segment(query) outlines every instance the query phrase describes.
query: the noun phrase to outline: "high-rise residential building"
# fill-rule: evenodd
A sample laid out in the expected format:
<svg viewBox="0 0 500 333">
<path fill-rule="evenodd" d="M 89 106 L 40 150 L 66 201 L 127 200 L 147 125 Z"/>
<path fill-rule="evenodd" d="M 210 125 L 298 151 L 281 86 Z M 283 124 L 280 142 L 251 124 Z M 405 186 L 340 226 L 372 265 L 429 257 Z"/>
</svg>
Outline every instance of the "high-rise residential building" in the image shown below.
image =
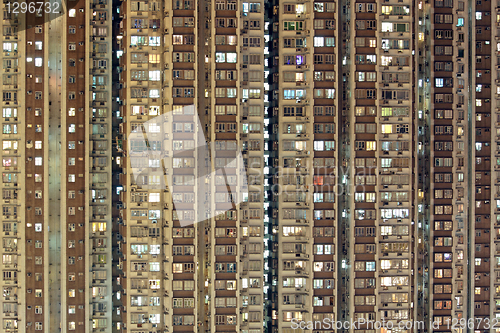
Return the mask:
<svg viewBox="0 0 500 333">
<path fill-rule="evenodd" d="M 453 319 L 496 316 L 496 247 L 493 235 L 497 201 L 491 160 L 496 161 L 491 120 L 494 61 L 493 17 L 498 3 L 451 1 L 387 1 L 291 1 L 266 3 L 226 1 L 123 2 L 122 8 L 121 65 L 123 132 L 125 136 L 159 115 L 169 114 L 167 126 L 174 134 L 144 145 L 157 150 L 190 146 L 186 132 L 200 131 L 215 148 L 209 159 L 195 158 L 195 152 L 162 168 L 163 175 L 172 175 L 172 183 L 160 191 L 147 186 L 162 180 L 127 172 L 135 168 L 159 168 L 157 160 L 123 161 L 124 235 L 123 285 L 126 291 L 123 327 L 140 332 L 143 328 L 178 331 L 204 330 L 255 332 L 293 332 L 296 321 L 354 320 L 383 321 L 397 327 L 401 321 L 427 320 L 426 330 L 449 331 Z M 223 177 L 214 177 L 210 192 L 198 192 L 194 180 L 202 164 L 236 169 Z M 236 186 L 244 201 L 226 211 L 226 203 L 235 201 L 231 194 L 219 193 L 218 186 Z M 177 220 L 201 221 L 207 207 L 216 207 L 218 217 L 181 227 Z M 228 150 L 242 148 L 243 166 L 228 161 Z M 244 168 L 248 181 L 241 184 L 234 175 Z M 373 325 L 358 326 L 357 331 L 374 332 Z M 158 265 L 148 255 L 159 248 Z M 201 126 L 185 125 L 199 117 Z M 391 331 L 406 332 L 419 329 L 402 328 Z M 160 266 L 157 272 L 146 264 Z M 314 331 L 329 331 L 321 326 Z"/>
<path fill-rule="evenodd" d="M 271 136 L 269 142 L 271 174 L 270 183 L 272 229 L 274 246 L 271 262 L 273 271 L 269 296 L 273 305 L 272 332 L 294 332 L 292 321 L 313 321 L 333 320 L 337 314 L 338 237 L 335 190 L 337 186 L 338 136 L 338 68 L 337 33 L 336 2 L 311 2 L 276 2 L 273 11 L 270 68 L 272 101 L 268 111 Z"/>
<path fill-rule="evenodd" d="M 494 324 L 500 317 L 500 140 L 499 4 L 492 0 L 276 1 L 198 0 L 68 1 L 46 3 L 41 12 L 8 1 L 2 5 L 2 232 L 1 327 L 3 332 L 244 332 L 297 332 L 297 326 L 320 333 L 338 330 L 365 333 L 455 332 L 454 328 L 477 332 L 498 331 Z M 336 321 L 366 323 L 341 328 Z"/>
<path fill-rule="evenodd" d="M 122 159 L 123 208 L 120 215 L 125 223 L 121 227 L 123 257 L 120 262 L 122 285 L 127 294 L 123 296 L 123 327 L 134 332 L 145 330 L 181 332 L 197 331 L 199 326 L 207 330 L 230 332 L 249 331 L 262 333 L 264 292 L 264 219 L 264 132 L 265 74 L 264 3 L 244 3 L 224 1 L 123 2 L 120 11 L 122 17 L 120 34 L 121 92 L 124 144 L 132 150 Z M 213 167 L 226 170 L 207 179 L 210 185 L 205 191 L 198 183 L 204 169 L 211 171 Z M 200 145 L 199 135 L 211 145 L 211 156 L 202 156 L 195 148 Z M 239 146 L 242 159 L 234 159 Z M 171 180 L 162 187 L 164 178 Z M 148 139 L 141 139 L 143 131 Z M 238 176 L 248 172 L 248 177 Z M 232 204 L 243 200 L 241 205 Z"/>
<path fill-rule="evenodd" d="M 112 40 L 111 35 L 112 4 L 107 0 L 89 1 L 50 2 L 35 12 L 15 6 L 14 2 L 4 2 L 2 6 L 2 119 L 2 265 L 1 328 L 3 332 L 110 332 L 112 323 L 111 250 L 111 63 Z"/>
<path fill-rule="evenodd" d="M 118 323 L 122 331 L 141 332 L 151 331 L 158 332 L 174 331 L 179 328 L 183 331 L 194 331 L 205 312 L 204 268 L 200 266 L 206 256 L 205 248 L 197 245 L 206 243 L 204 231 L 193 224 L 205 201 L 200 202 L 196 184 L 196 167 L 206 161 L 196 159 L 194 138 L 204 129 L 198 126 L 196 108 L 203 93 L 199 93 L 200 70 L 204 71 L 204 55 L 198 51 L 205 44 L 200 39 L 199 17 L 201 9 L 195 1 L 180 1 L 176 4 L 157 1 L 126 1 L 121 3 L 119 11 L 122 18 L 119 31 L 120 61 L 120 81 L 122 85 L 120 92 L 120 113 L 123 118 L 121 129 L 124 151 L 132 143 L 134 152 L 144 152 L 144 158 L 125 153 L 121 162 L 124 172 L 120 175 L 123 188 L 120 194 L 123 205 L 120 214 L 123 223 L 120 227 L 120 250 L 123 254 L 119 263 L 123 293 L 122 322 Z M 191 151 L 185 151 L 183 156 L 168 161 L 149 152 L 166 152 L 172 150 L 186 150 L 188 146 Z M 146 140 L 133 140 L 133 133 L 147 133 Z M 193 222 L 185 227 L 180 227 L 179 218 Z M 168 175 L 173 184 L 164 183 Z M 202 80 L 201 89 L 205 88 Z"/>
</svg>

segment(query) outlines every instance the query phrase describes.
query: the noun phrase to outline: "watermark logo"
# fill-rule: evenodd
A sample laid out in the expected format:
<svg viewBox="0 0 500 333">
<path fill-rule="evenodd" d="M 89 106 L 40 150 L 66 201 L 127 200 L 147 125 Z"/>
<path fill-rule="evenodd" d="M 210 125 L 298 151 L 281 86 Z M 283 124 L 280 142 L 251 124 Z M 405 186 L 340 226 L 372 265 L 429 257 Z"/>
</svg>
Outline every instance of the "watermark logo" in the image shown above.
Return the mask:
<svg viewBox="0 0 500 333">
<path fill-rule="evenodd" d="M 352 318 L 348 321 L 337 321 L 332 318 L 325 318 L 320 321 L 308 321 L 300 320 L 296 318 L 292 318 L 291 322 L 292 322 L 291 328 L 294 330 L 329 330 L 334 329 L 338 330 L 342 329 L 347 330 L 356 330 L 360 329 L 377 330 L 384 328 L 388 330 L 420 330 L 426 328 L 424 321 L 397 320 L 397 322 L 384 318 L 374 321 L 361 318 L 354 320 Z M 439 322 L 432 322 L 431 324 L 433 329 L 439 329 Z"/>
<path fill-rule="evenodd" d="M 152 193 L 158 190 L 160 198 L 167 189 L 174 204 L 173 210 L 167 211 L 173 214 L 174 221 L 179 221 L 181 226 L 186 226 L 212 218 L 234 209 L 248 195 L 242 191 L 247 183 L 246 170 L 242 154 L 235 140 L 221 140 L 214 142 L 206 142 L 202 124 L 194 105 L 189 105 L 171 111 L 142 123 L 133 124 L 132 130 L 127 139 L 127 155 L 130 162 L 131 177 L 137 186 Z"/>
<path fill-rule="evenodd" d="M 23 1 L 15 0 L 8 0 L 3 3 L 4 20 L 8 20 L 11 25 L 18 25 L 18 30 L 20 31 L 24 30 L 36 20 L 36 25 L 42 25 L 58 18 L 67 13 L 68 13 L 71 18 L 76 16 L 77 9 L 75 9 L 77 2 L 75 1 L 47 0 L 42 1 L 32 0 L 34 1 L 27 0 Z M 104 7 L 108 2 L 101 0 L 95 3 Z"/>
</svg>

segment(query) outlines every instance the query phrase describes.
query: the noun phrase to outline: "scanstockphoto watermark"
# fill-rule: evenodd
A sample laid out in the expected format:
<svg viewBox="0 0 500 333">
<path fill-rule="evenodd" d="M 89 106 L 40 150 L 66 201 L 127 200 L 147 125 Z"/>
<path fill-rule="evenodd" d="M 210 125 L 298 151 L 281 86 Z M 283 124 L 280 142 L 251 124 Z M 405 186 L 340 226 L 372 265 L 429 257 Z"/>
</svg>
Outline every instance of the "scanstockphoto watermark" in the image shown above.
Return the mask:
<svg viewBox="0 0 500 333">
<path fill-rule="evenodd" d="M 128 136 L 125 154 L 129 161 L 132 184 L 150 192 L 147 201 L 153 203 L 168 202 L 168 199 L 161 197 L 167 192 L 174 203 L 174 209 L 166 211 L 183 227 L 212 218 L 236 207 L 245 198 L 241 191 L 248 182 L 243 156 L 235 141 L 223 140 L 212 143 L 207 143 L 198 113 L 194 105 L 189 105 L 178 108 L 142 123 L 134 123 Z M 214 193 L 216 198 L 226 198 L 220 203 L 209 199 Z M 155 216 L 148 218 L 161 219 L 161 210 L 156 210 Z M 151 215 L 151 210 L 147 214 Z"/>
<path fill-rule="evenodd" d="M 132 186 L 149 191 L 147 200 L 143 197 L 146 193 L 134 193 L 132 202 L 147 202 L 151 203 L 174 202 L 174 209 L 166 210 L 151 210 L 147 213 L 134 209 L 133 214 L 147 214 L 150 219 L 158 219 L 167 218 L 161 214 L 172 214 L 172 218 L 185 226 L 218 216 L 230 210 L 234 210 L 242 202 L 261 202 L 270 196 L 276 197 L 280 196 L 284 202 L 335 202 L 337 197 L 357 193 L 365 193 L 365 186 L 371 185 L 371 179 L 375 173 L 374 168 L 365 167 L 361 168 L 336 166 L 333 159 L 324 159 L 324 165 L 312 165 L 313 161 L 309 158 L 289 158 L 281 164 L 270 167 L 263 154 L 259 155 L 254 152 L 245 158 L 236 140 L 223 139 L 207 142 L 195 105 L 180 107 L 143 122 L 131 122 L 131 130 L 126 139 L 127 143 L 125 153 L 128 164 L 127 169 L 130 174 Z M 266 183 L 271 184 L 265 192 L 261 185 Z M 316 186 L 321 186 L 321 191 L 313 191 Z"/>
<path fill-rule="evenodd" d="M 320 330 L 343 329 L 349 330 L 364 329 L 378 330 L 384 328 L 391 330 L 394 329 L 403 329 L 407 330 L 414 329 L 424 329 L 425 325 L 423 321 L 398 321 L 400 322 L 387 321 L 383 319 L 379 321 L 371 321 L 360 318 L 355 321 L 352 320 L 348 321 L 336 321 L 329 318 L 325 318 L 320 321 L 303 321 L 293 317 L 291 328 L 295 330 L 301 329 L 302 330 Z M 439 326 L 432 325 L 436 330 Z"/>
</svg>

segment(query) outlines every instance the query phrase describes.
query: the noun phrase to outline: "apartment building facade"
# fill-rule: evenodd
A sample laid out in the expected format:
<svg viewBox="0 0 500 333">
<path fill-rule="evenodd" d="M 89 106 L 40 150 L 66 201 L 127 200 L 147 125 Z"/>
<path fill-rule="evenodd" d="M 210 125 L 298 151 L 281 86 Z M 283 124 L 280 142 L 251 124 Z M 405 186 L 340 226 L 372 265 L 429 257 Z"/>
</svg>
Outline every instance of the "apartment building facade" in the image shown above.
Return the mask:
<svg viewBox="0 0 500 333">
<path fill-rule="evenodd" d="M 495 172 L 498 165 L 494 136 L 497 131 L 496 121 L 492 119 L 497 111 L 495 90 L 497 86 L 495 61 L 497 57 L 495 48 L 497 31 L 495 21 L 498 6 L 497 2 L 462 2 L 436 1 L 430 9 L 432 14 L 425 18 L 428 22 L 427 35 L 431 38 L 425 48 L 429 51 L 426 60 L 430 76 L 428 83 L 430 109 L 428 114 L 429 148 L 429 179 L 430 185 L 429 208 L 429 250 L 423 253 L 428 254 L 429 280 L 428 314 L 438 331 L 448 331 L 449 322 L 465 319 L 474 330 L 489 330 L 489 321 L 498 318 L 497 283 L 497 246 L 496 242 L 498 206 L 496 188 L 497 178 Z"/>
<path fill-rule="evenodd" d="M 111 3 L 104 1 L 94 2 L 76 1 L 64 6 L 63 14 L 58 13 L 62 3 L 54 3 L 39 13 L 14 13 L 14 8 L 5 3 L 2 7 L 3 14 L 2 133 L 2 207 L 2 255 L 3 265 L 2 328 L 3 332 L 61 331 L 98 332 L 111 330 L 111 185 L 111 66 Z"/>
<path fill-rule="evenodd" d="M 334 320 L 337 310 L 337 232 L 336 199 L 334 192 L 337 187 L 337 95 L 338 67 L 336 2 L 315 2 L 292 1 L 277 4 L 273 7 L 272 36 L 270 40 L 270 77 L 272 96 L 268 114 L 270 119 L 269 164 L 271 168 L 270 187 L 270 215 L 274 237 L 270 267 L 274 269 L 269 296 L 272 303 L 272 331 L 293 332 L 293 321 L 313 321 Z"/>
<path fill-rule="evenodd" d="M 499 248 L 498 133 L 498 3 L 494 1 L 325 1 L 249 2 L 231 1 L 125 1 L 118 4 L 101 1 L 68 1 L 62 14 L 12 14 L 3 6 L 2 143 L 2 327 L 5 332 L 52 331 L 105 332 L 294 332 L 294 323 L 345 320 L 385 321 L 396 327 L 403 321 L 425 320 L 425 331 L 450 332 L 453 320 L 475 318 L 474 331 L 487 331 L 500 309 Z M 119 57 L 119 107 L 113 102 L 112 55 Z M 112 225 L 117 231 L 116 273 L 112 273 Z M 118 138 L 113 138 L 113 119 L 121 121 Z M 113 162 L 122 170 L 114 188 Z M 208 156 L 197 146 L 206 140 L 211 148 Z M 366 323 L 355 330 L 370 333 L 377 330 Z M 119 193 L 118 211 L 112 208 L 113 193 Z M 318 326 L 314 332 L 332 331 L 332 327 Z M 114 50 L 112 28 L 118 29 Z M 111 25 L 115 9 L 120 20 Z M 406 333 L 418 328 L 391 329 Z M 112 140 L 118 149 L 112 159 Z M 114 309 L 113 300 L 122 304 Z"/>
<path fill-rule="evenodd" d="M 227 332 L 261 332 L 263 320 L 264 252 L 264 180 L 262 170 L 264 163 L 264 8 L 263 3 L 239 3 L 235 1 L 199 2 L 194 1 L 152 2 L 135 1 L 121 3 L 121 40 L 121 113 L 126 121 L 121 125 L 125 146 L 130 146 L 135 134 L 145 132 L 149 138 L 142 149 L 132 142 L 134 153 L 149 148 L 161 152 L 159 157 L 151 157 L 151 149 L 141 158 L 129 154 L 122 159 L 123 208 L 120 213 L 124 223 L 120 231 L 124 239 L 121 245 L 121 281 L 126 294 L 123 299 L 123 328 L 135 332 L 147 330 L 189 332 L 201 328 Z M 218 173 L 207 179 L 206 192 L 197 184 L 205 169 L 209 174 L 214 167 L 224 168 L 225 174 Z M 198 138 L 206 139 L 211 149 L 210 156 L 202 156 L 196 148 L 203 143 Z M 157 125 L 163 127 L 156 135 L 151 130 Z M 170 180 L 158 187 L 161 178 Z M 238 207 L 233 202 L 244 201 Z"/>
</svg>

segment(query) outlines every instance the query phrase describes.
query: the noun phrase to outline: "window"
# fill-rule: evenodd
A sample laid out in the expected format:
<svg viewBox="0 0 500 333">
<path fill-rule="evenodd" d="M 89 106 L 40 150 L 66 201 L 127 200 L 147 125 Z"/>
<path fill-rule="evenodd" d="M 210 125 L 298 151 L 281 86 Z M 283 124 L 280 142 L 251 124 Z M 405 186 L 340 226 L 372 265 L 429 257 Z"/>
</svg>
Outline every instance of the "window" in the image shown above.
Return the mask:
<svg viewBox="0 0 500 333">
<path fill-rule="evenodd" d="M 159 89 L 150 89 L 149 92 L 149 98 L 159 98 L 160 96 Z"/>
<path fill-rule="evenodd" d="M 324 41 L 324 37 L 314 37 L 314 40 L 313 41 L 314 47 L 324 47 L 325 45 Z"/>
<path fill-rule="evenodd" d="M 160 71 L 158 70 L 154 70 L 156 71 L 149 71 L 149 80 L 152 81 L 160 81 Z"/>
</svg>

